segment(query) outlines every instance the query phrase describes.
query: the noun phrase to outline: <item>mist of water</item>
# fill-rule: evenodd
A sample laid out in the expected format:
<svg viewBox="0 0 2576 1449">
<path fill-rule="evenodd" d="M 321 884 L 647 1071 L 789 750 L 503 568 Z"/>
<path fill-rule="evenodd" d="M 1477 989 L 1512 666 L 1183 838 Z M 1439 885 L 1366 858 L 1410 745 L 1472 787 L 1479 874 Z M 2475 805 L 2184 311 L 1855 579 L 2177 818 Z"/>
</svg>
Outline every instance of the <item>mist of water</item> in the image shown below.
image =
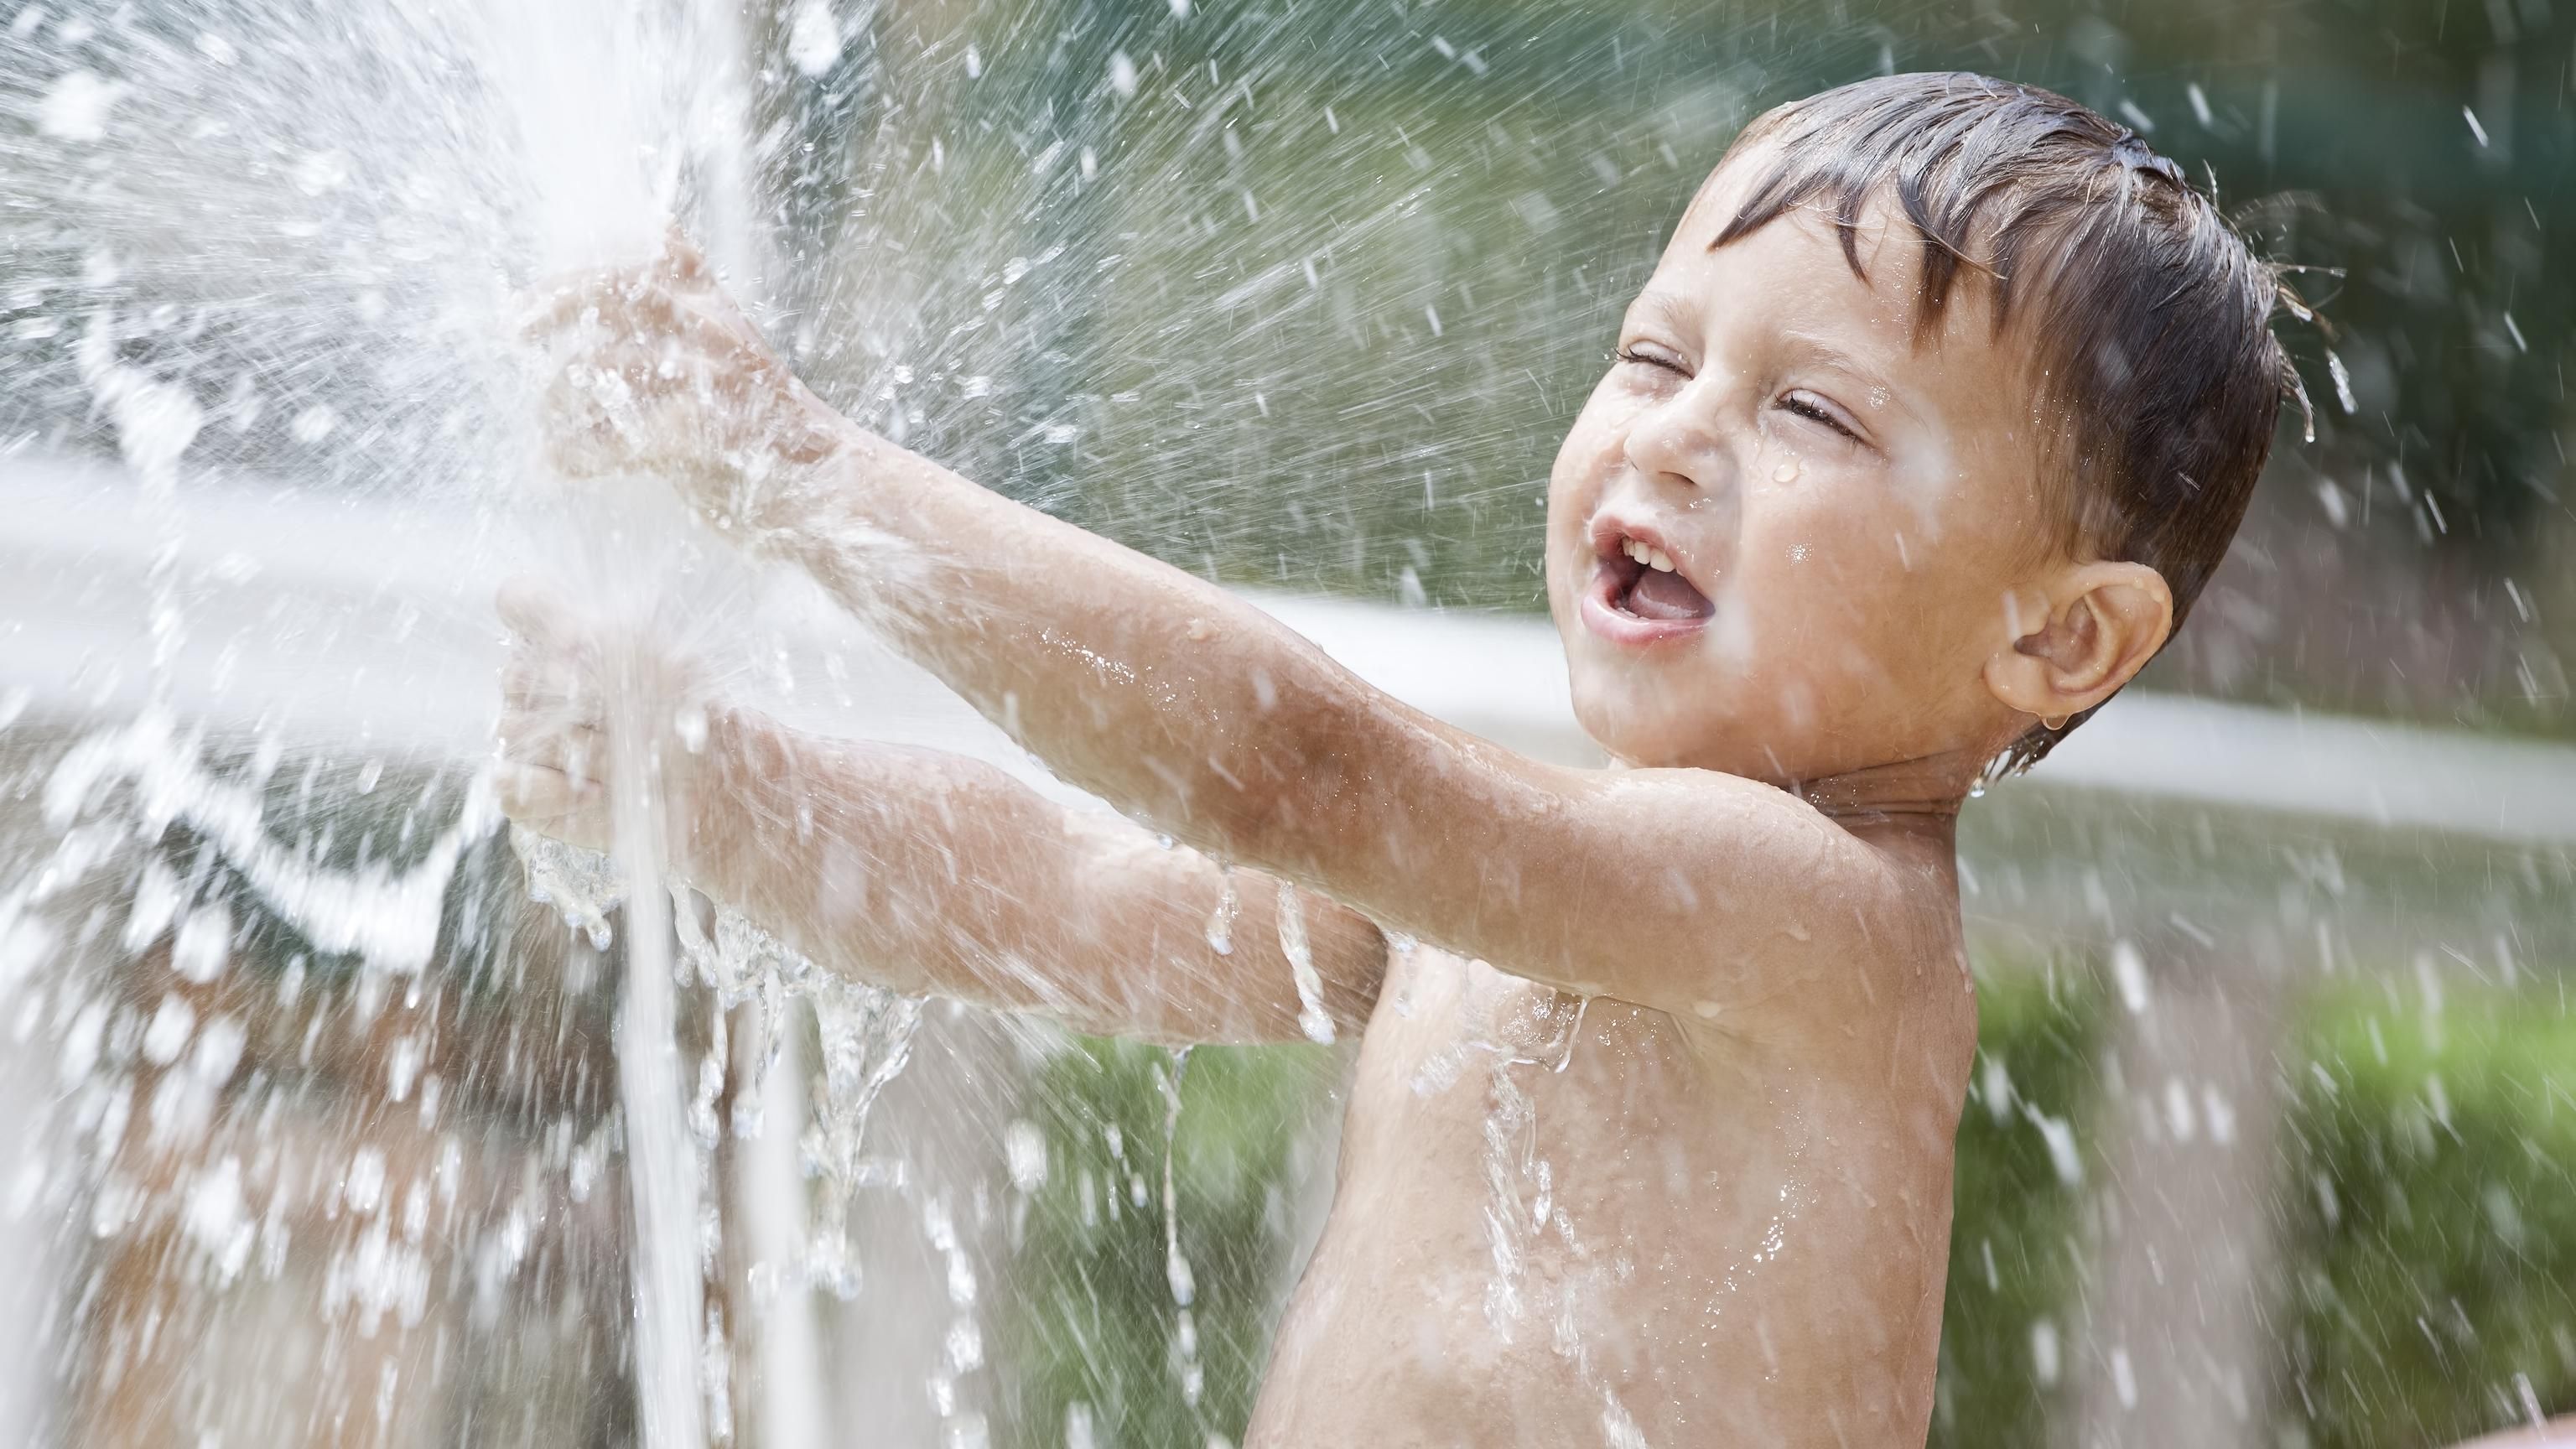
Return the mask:
<svg viewBox="0 0 2576 1449">
<path fill-rule="evenodd" d="M 76 62 L 88 47 L 114 51 L 115 73 L 41 64 L 12 80 L 41 84 L 37 134 L 16 146 L 17 181 L 70 203 L 67 225 L 41 239 L 71 250 L 95 303 L 77 318 L 68 375 L 29 382 L 81 388 L 141 486 L 139 521 L 158 541 L 149 575 L 149 706 L 136 724 L 95 733 L 51 766 L 44 816 L 65 843 L 8 894 L 12 919 L 95 871 L 121 842 L 152 842 L 174 823 L 203 838 L 274 916 L 320 951 L 355 954 L 366 973 L 417 973 L 430 958 L 455 870 L 497 823 L 483 776 L 404 861 L 324 868 L 313 837 L 285 846 L 260 776 L 225 769 L 172 717 L 168 679 L 189 642 L 175 499 L 226 465 L 190 450 L 211 431 L 239 443 L 282 421 L 288 439 L 401 488 L 463 493 L 493 550 L 578 591 L 606 637 L 627 642 L 606 661 L 617 848 L 614 861 L 520 834 L 531 893 L 601 951 L 617 914 L 625 964 L 616 1028 L 618 1099 L 634 1226 L 634 1375 L 641 1442 L 653 1449 L 700 1445 L 725 1429 L 721 1329 L 708 1317 L 705 1142 L 692 1133 L 676 998 L 683 985 L 762 999 L 778 1038 L 784 979 L 814 989 L 809 971 L 730 912 L 675 958 L 663 781 L 673 708 L 651 631 L 681 612 L 724 608 L 692 579 L 704 549 L 645 479 L 571 485 L 543 465 L 533 410 L 543 364 L 518 337 L 530 305 L 571 274 L 651 261 L 684 219 L 744 291 L 757 292 L 740 15 L 724 4 L 437 0 L 426 5 L 175 7 L 96 22 L 21 7 L 14 39 Z M 845 1207 L 868 1103 L 897 1070 L 919 1006 L 855 988 L 826 990 L 822 1171 Z M 184 978 L 212 980 L 227 946 L 212 910 L 147 894 L 123 927 L 126 950 L 141 950 L 175 920 Z M 846 1244 L 826 1229 L 821 1275 L 837 1284 L 856 1275 Z M 193 303 L 118 304 L 120 288 L 195 291 Z M 260 187 L 292 200 L 263 213 Z"/>
<path fill-rule="evenodd" d="M 65 1414 L 137 1441 L 399 1432 L 426 1381 L 479 1433 L 693 1445 L 742 1435 L 744 1343 L 770 1371 L 762 1442 L 818 1444 L 826 1305 L 863 1304 L 833 1329 L 940 1338 L 925 1395 L 954 1442 L 971 1444 L 996 1290 L 978 1242 L 1046 1233 L 1049 1191 L 1132 1224 L 1160 1205 L 1140 1262 L 1150 1372 L 1204 1437 L 1230 1381 L 1226 1318 L 1270 1290 L 1199 1240 L 1181 1099 L 1227 1069 L 1222 1052 L 1153 1067 L 1125 1125 L 1049 1100 L 1010 1125 L 1007 1188 L 938 1190 L 934 1152 L 869 1127 L 873 1108 L 938 1069 L 956 1115 L 1004 1094 L 930 1041 L 922 1003 L 832 976 L 671 877 L 660 830 L 664 647 L 721 656 L 724 686 L 871 712 L 870 684 L 763 633 L 766 597 L 646 479 L 568 486 L 539 455 L 524 309 L 566 271 L 644 261 L 677 223 L 835 407 L 980 479 L 1214 578 L 1429 603 L 1529 604 L 1545 457 L 1665 228 L 1724 138 L 1771 97 L 1899 64 L 1961 63 L 2031 74 L 2214 154 L 2232 200 L 2292 180 L 2304 61 L 2140 68 L 2159 20 L 1915 5 L 1804 26 L 1793 7 L 844 5 L 673 0 L 20 0 L 0 5 L 0 460 L 85 458 L 58 599 L 126 586 L 135 645 L 69 637 L 60 688 L 0 692 L 0 784 L 32 804 L 0 833 L 0 1001 L 44 1151 L 0 1182 L 7 1211 L 65 1225 L 62 1348 L 41 1350 Z M 2367 997 L 2349 1041 L 2310 1071 L 2329 1099 L 2466 1029 L 2461 987 L 2541 990 L 2566 954 L 2564 837 L 2524 822 L 2503 852 L 2288 829 L 2278 840 L 2178 809 L 2127 835 L 1989 800 L 1969 828 L 1968 908 L 2061 1006 L 2059 941 L 2099 941 L 2116 1052 L 2058 1023 L 1987 1059 L 1971 1121 L 2060 1215 L 1962 1217 L 1952 1284 L 2008 1330 L 2018 1405 L 2092 1372 L 2106 1412 L 2246 1401 L 2200 1384 L 2202 1340 L 2181 1331 L 2167 1378 L 2022 1287 L 2069 1263 L 2095 1198 L 2223 1156 L 2259 1187 L 2273 1041 L 2261 1011 L 2304 972 Z M 2563 227 L 2546 188 L 2496 179 L 2551 153 L 2546 108 L 2564 44 L 2472 56 L 2476 109 L 2436 108 L 2446 167 L 2493 183 L 2469 221 L 2441 187 L 2392 185 L 2384 213 L 2303 222 L 2352 276 L 2310 369 L 2322 445 L 2280 455 L 2243 548 L 2201 606 L 2165 681 L 2439 716 L 2565 721 L 2565 588 L 2546 259 Z M 550 578 L 619 637 L 615 859 L 505 832 L 472 736 L 489 701 L 491 585 L 512 571 Z M 1463 1047 L 1430 1060 L 1412 1091 L 1492 1079 L 1485 1167 L 1495 1324 L 1535 1333 L 1550 1301 L 1526 1262 L 1563 1215 L 1566 1184 L 1528 1146 L 1533 1078 L 1566 1059 L 1547 1031 L 1543 1049 Z M 2380 1339 L 2337 1299 L 2310 1314 L 2377 1352 L 2455 1362 L 2485 1332 L 2510 1422 L 2576 1378 L 2562 1306 L 2488 1310 L 2410 1262 Z M 2441 1233 L 2529 1276 L 2548 1238 L 2544 1120 L 2565 1087 L 2538 1089 Z M 2456 1062 L 2397 1081 L 2391 1119 L 2354 1128 L 2356 1161 L 2434 1163 L 2471 1121 Z M 2330 1182 L 2322 1166 L 2278 1198 L 2226 1198 L 2249 1238 L 2280 1217 L 2358 1231 L 2381 1180 Z M 2176 746 L 2213 811 L 2298 793 L 2220 769 L 2252 729 Z M 2152 1304 L 2187 1246 L 2118 1214 L 2135 1263 L 2115 1297 Z M 1296 896 L 1277 921 L 1304 1031 L 1331 1036 Z M 2074 1080 L 2100 1077 L 2155 1150 L 2107 1161 Z M 1063 1361 L 1114 1357 L 1096 1288 L 1053 1326 Z M 871 1255 L 875 1203 L 898 1204 L 932 1281 Z M 941 1305 L 943 1332 L 859 1322 L 876 1291 Z M 2225 21 L 2229 36 L 2299 55 L 2287 8 Z M 1203 924 L 1218 955 L 1246 944 L 1232 885 Z M 1065 1408 L 1063 1440 L 1089 1444 L 1108 1403 Z M 302 682 L 257 675 L 263 656 L 332 661 Z M 2489 26 L 2557 24 L 2529 3 L 2486 7 Z M 2175 965 L 2219 952 L 2238 997 Z M 1603 1440 L 1630 1443 L 1629 1404 L 1605 1396 Z M 176 1384 L 136 1410 L 114 1384 Z M 2350 821 L 2413 790 L 2386 778 Z M 2301 1393 L 2351 1376 L 2301 1363 Z M 2330 731 L 2284 716 L 2302 750 Z"/>
</svg>

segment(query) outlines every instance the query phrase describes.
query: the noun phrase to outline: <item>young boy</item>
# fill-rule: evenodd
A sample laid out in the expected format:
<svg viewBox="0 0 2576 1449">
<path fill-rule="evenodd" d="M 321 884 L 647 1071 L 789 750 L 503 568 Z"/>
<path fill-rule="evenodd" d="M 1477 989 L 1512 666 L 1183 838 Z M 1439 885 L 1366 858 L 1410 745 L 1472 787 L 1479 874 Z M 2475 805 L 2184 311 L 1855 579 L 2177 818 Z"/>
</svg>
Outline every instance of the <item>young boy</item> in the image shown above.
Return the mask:
<svg viewBox="0 0 2576 1449">
<path fill-rule="evenodd" d="M 2268 451 L 2288 369 L 2267 327 L 2278 284 L 2171 164 L 2123 129 L 2058 96 L 1964 74 L 1869 80 L 1775 110 L 1746 130 L 1690 205 L 1553 466 L 1545 574 L 1582 724 L 1617 763 L 1591 772 L 1520 759 L 1380 695 L 1253 607 L 1209 584 L 1002 499 L 837 417 L 800 385 L 686 252 L 566 295 L 546 330 L 571 352 L 553 393 L 566 467 L 662 475 L 739 536 L 807 568 L 864 620 L 1072 780 L 1140 823 L 1068 813 L 995 770 L 954 759 L 809 737 L 720 704 L 701 745 L 666 755 L 679 871 L 829 965 L 887 984 L 1169 1041 L 1234 1041 L 1364 1030 L 1330 1221 L 1286 1315 L 1248 1445 L 1920 1445 L 1930 1412 L 1949 1226 L 1953 1138 L 1976 1039 L 1955 882 L 1954 815 L 1990 766 L 2035 759 L 2157 653 L 2224 552 Z M 513 813 L 542 830 L 607 843 L 594 645 L 559 613 L 522 601 L 505 739 Z"/>
</svg>

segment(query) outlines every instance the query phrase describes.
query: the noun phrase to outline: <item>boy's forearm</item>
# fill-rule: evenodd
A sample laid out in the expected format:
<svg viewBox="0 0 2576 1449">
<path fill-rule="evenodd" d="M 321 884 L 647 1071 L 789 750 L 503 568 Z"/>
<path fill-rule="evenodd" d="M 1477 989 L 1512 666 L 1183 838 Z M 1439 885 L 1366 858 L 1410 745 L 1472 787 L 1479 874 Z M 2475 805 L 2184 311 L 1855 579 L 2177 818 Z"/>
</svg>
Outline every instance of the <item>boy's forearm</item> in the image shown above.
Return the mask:
<svg viewBox="0 0 2576 1449">
<path fill-rule="evenodd" d="M 1060 808 L 991 767 L 960 757 L 817 739 L 746 710 L 718 714 L 706 744 L 707 767 L 684 869 L 699 888 L 757 921 L 817 964 L 911 994 L 941 994 L 1008 1009 L 1045 1008 L 1045 986 L 993 970 L 995 962 L 1034 951 L 1032 905 L 1059 897 L 1071 867 Z"/>
<path fill-rule="evenodd" d="M 1372 857 L 1409 855 L 1417 831 L 1441 828 L 1391 807 L 1389 788 L 1368 776 L 1420 722 L 1258 609 L 1187 574 L 1007 500 L 852 425 L 827 459 L 784 495 L 763 530 L 872 625 L 1074 782 L 1217 854 L 1322 886 L 1325 866 L 1374 870 Z"/>
<path fill-rule="evenodd" d="M 761 924 L 822 967 L 914 994 L 940 994 L 1003 1010 L 1043 1013 L 1085 1031 L 1185 1042 L 1286 1039 L 1360 1027 L 1372 1008 L 1384 966 L 1384 940 L 1364 917 L 1252 873 L 1232 874 L 1115 816 L 1071 813 L 994 767 L 953 755 L 812 738 L 745 711 L 725 711 L 712 720 L 683 871 L 693 883 Z M 1297 922 L 1281 924 L 1294 899 Z"/>
</svg>

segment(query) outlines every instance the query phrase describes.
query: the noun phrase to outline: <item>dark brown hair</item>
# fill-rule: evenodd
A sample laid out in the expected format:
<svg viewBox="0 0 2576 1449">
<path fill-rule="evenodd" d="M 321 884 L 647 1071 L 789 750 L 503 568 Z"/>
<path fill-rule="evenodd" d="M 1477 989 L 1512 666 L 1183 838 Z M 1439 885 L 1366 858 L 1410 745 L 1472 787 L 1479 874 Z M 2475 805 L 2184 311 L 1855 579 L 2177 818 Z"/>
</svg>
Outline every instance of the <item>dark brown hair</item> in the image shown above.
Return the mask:
<svg viewBox="0 0 2576 1449">
<path fill-rule="evenodd" d="M 1828 213 L 1854 274 L 1863 274 L 1856 229 L 1872 196 L 1891 200 L 1922 239 L 1917 338 L 1937 333 L 1962 274 L 1986 277 L 1998 335 L 2009 325 L 2034 348 L 2035 416 L 2048 465 L 2067 476 L 2067 544 L 2155 568 L 2172 591 L 2176 630 L 2230 545 L 2272 444 L 2281 400 L 2305 396 L 2269 324 L 2282 284 L 2173 162 L 2091 109 L 2046 91 L 1961 72 L 1874 77 L 1773 109 L 1736 140 L 1728 159 L 1760 146 L 1773 154 L 1745 200 L 1711 245 L 1722 246 L 1801 206 Z M 2056 730 L 2034 726 L 1996 762 L 2006 772 L 2033 764 L 2091 711 Z"/>
</svg>

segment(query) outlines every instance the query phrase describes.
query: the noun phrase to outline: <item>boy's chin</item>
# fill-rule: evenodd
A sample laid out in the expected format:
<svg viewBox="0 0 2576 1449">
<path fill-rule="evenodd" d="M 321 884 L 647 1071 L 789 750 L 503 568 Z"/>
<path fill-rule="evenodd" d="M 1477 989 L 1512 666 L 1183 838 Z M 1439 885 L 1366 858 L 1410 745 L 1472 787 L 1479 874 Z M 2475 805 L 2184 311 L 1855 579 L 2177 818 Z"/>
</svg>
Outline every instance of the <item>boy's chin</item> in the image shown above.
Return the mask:
<svg viewBox="0 0 2576 1449">
<path fill-rule="evenodd" d="M 1692 766 L 1726 768 L 1711 762 L 1721 752 L 1711 738 L 1707 719 L 1680 717 L 1666 701 L 1642 701 L 1624 697 L 1630 690 L 1617 686 L 1588 690 L 1578 683 L 1574 696 L 1575 716 L 1588 737 L 1614 759 L 1633 766 L 1652 768 Z"/>
</svg>

